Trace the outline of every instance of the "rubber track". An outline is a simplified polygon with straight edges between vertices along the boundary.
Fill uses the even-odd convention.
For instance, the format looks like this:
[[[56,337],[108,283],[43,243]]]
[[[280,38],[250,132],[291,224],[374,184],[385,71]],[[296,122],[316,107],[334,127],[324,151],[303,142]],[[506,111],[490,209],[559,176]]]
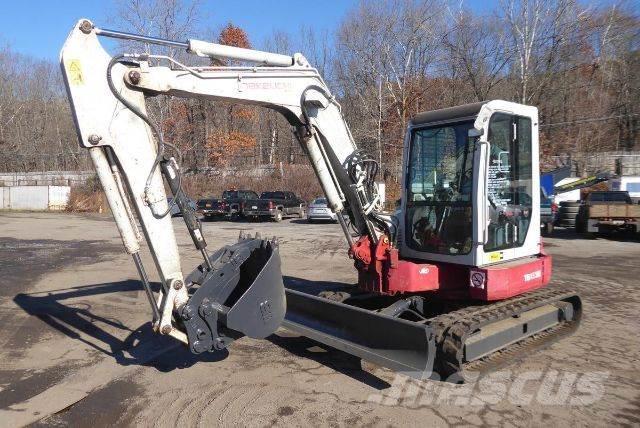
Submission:
[[[429,324],[435,331],[437,351],[435,372],[443,379],[462,382],[477,378],[488,372],[512,363],[536,350],[546,346],[571,333],[579,326],[581,315],[581,301],[575,292],[556,287],[537,290],[506,300],[482,306],[472,306],[438,316],[429,320]],[[560,323],[554,327],[533,335],[477,360],[469,362],[463,361],[464,342],[470,334],[484,326],[525,312],[541,306],[567,301],[573,305],[574,312],[572,321]]]

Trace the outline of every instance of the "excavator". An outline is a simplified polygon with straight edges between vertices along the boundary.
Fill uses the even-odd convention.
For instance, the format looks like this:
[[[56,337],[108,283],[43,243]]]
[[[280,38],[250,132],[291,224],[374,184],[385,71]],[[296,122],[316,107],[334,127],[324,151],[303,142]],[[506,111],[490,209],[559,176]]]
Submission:
[[[551,257],[545,253],[540,235],[538,109],[497,99],[417,114],[409,123],[403,150],[402,198],[399,210],[392,215],[383,211],[376,180],[379,166],[375,158],[356,146],[337,101],[315,68],[299,52],[291,56],[223,45],[192,39],[176,41],[100,28],[83,18],[72,29],[59,56],[80,146],[88,150],[127,253],[132,257],[151,307],[153,331],[176,338],[196,354],[224,349],[239,337],[266,338],[281,327],[378,365],[419,378],[437,378],[463,382],[507,364],[575,331],[581,321],[581,298],[572,290],[548,286],[552,269]],[[281,270],[278,240],[240,234],[239,240],[210,254],[200,223],[183,190],[179,149],[164,138],[161,126],[148,114],[147,99],[163,96],[238,103],[272,109],[284,115],[307,157],[344,234],[347,252],[357,270],[358,284],[319,292],[303,287],[285,286]],[[204,260],[187,275],[182,272],[170,211],[172,203],[178,205],[196,249]],[[106,37],[162,46],[204,65],[188,65],[170,55],[126,53],[110,56],[99,41]],[[139,252],[145,239],[162,285],[155,293]],[[172,194],[169,204],[165,188]]]

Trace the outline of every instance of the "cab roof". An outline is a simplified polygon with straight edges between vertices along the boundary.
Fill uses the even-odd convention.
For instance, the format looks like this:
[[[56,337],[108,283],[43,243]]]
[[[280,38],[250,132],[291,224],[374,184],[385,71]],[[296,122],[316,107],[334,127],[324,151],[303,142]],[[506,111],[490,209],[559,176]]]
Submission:
[[[413,117],[410,124],[412,126],[416,126],[441,122],[448,122],[475,118],[484,104],[488,103],[490,101],[484,101],[436,110],[424,112],[420,113]]]

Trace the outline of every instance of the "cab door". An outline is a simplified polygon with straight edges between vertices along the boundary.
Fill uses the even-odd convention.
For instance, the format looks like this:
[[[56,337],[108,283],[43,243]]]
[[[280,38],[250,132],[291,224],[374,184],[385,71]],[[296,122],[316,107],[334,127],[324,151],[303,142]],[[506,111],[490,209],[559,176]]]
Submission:
[[[485,207],[482,241],[477,253],[479,266],[503,262],[536,254],[540,252],[540,203],[537,120],[537,110],[531,107],[515,105],[512,111],[497,110],[491,114],[486,130],[488,143],[485,155],[487,161],[485,175],[484,192],[478,192],[483,199],[479,205]]]

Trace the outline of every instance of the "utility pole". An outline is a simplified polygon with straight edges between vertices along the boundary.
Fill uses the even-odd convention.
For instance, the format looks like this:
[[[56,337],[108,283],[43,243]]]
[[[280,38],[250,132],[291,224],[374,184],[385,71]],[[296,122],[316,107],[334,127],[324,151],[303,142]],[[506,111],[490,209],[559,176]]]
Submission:
[[[377,138],[378,150],[379,162],[378,162],[380,170],[382,170],[382,145],[381,136],[382,132],[381,128],[382,118],[382,75],[380,75],[378,85],[378,119]]]

